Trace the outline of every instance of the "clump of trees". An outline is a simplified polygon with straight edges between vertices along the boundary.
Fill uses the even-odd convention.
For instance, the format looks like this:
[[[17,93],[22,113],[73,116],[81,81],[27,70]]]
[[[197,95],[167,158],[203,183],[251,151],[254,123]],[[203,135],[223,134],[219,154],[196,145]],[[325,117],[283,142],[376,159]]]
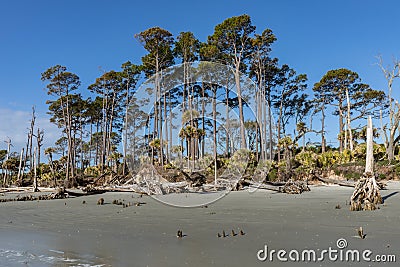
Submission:
[[[35,112],[33,111],[26,147],[18,154],[0,150],[3,184],[30,182],[37,178],[41,184],[73,186],[83,181],[85,176],[104,177],[105,174],[124,177],[128,174],[127,159],[139,162],[136,151],[147,151],[153,165],[166,169],[174,167],[174,160],[179,159],[179,168],[201,166],[200,158],[213,157],[206,170],[212,177],[229,165],[229,159],[237,151],[244,148],[250,154],[246,174],[263,176],[258,180],[273,179],[286,180],[294,176],[306,176],[317,170],[330,171],[336,166],[363,160],[365,156],[365,118],[370,115],[381,120],[381,127],[374,132],[384,137],[384,147],[375,144],[376,158],[394,161],[400,136],[398,130],[400,119],[400,106],[392,96],[393,82],[400,77],[400,62],[395,62],[392,66],[384,67],[381,59],[379,64],[388,82],[387,92],[371,88],[355,71],[342,68],[328,71],[313,87],[309,87],[307,75],[301,73],[273,56],[273,46],[277,38],[271,29],[258,30],[247,14],[229,18],[218,24],[206,40],[201,41],[191,32],[182,32],[175,37],[167,30],[156,26],[133,36],[147,51],[141,58],[141,65],[136,65],[128,61],[122,64],[119,70],[104,71],[88,88],[82,88],[79,76],[61,65],[52,66],[43,72],[41,78],[45,85],[50,98],[47,102],[52,122],[60,128],[63,136],[51,147],[42,148],[44,132],[35,127]],[[230,67],[234,77],[232,81],[218,74],[218,84],[189,80],[189,63],[198,60],[220,63]],[[134,98],[139,81],[154,76],[154,89],[151,93],[156,96],[151,114],[139,113],[139,107],[144,104]],[[183,63],[182,87],[165,91],[162,78],[164,69],[177,63]],[[123,124],[144,125],[149,129],[144,136],[133,136],[132,141],[146,139],[146,148],[139,147],[139,142],[133,145],[133,155],[127,155],[127,130]],[[334,116],[338,121],[338,148],[327,145],[326,131],[335,131],[330,119],[327,127],[327,118]],[[250,77],[256,86],[254,90],[246,90],[240,79],[242,74]],[[255,98],[255,117],[248,116],[246,99]],[[175,128],[172,122],[179,114],[182,118],[180,130]],[[173,131],[179,131],[180,145],[173,144]],[[321,141],[306,142],[307,136],[319,135]],[[48,160],[47,165],[41,162],[42,149]],[[256,167],[267,166],[270,172],[258,171]],[[317,117],[321,121],[319,129],[313,123]],[[207,151],[207,139],[213,143],[212,149]],[[225,110],[220,109],[217,103],[224,103]],[[238,115],[238,119],[231,116],[233,111]],[[388,123],[383,123],[387,113]],[[229,88],[235,88],[236,95]]]

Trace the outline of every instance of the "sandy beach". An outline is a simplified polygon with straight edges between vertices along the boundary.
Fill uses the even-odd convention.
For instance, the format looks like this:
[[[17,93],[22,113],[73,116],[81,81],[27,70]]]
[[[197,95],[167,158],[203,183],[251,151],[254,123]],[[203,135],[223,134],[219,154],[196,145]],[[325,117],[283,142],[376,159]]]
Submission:
[[[385,202],[377,211],[350,212],[348,204],[353,189],[339,186],[312,186],[311,191],[298,195],[290,195],[261,190],[251,193],[247,191],[232,192],[217,202],[202,208],[176,208],[161,203],[148,196],[141,196],[131,193],[111,193],[59,200],[14,202],[0,203],[0,266],[291,266],[395,266],[399,263],[390,262],[382,263],[374,261],[376,255],[395,255],[398,262],[400,255],[400,233],[399,229],[400,213],[400,182],[389,182],[387,189],[381,191]],[[331,248],[339,251],[337,241],[344,238],[348,245],[341,250],[372,250],[371,262],[361,261],[330,260],[327,256],[321,261],[292,261],[287,254],[292,250],[297,250],[301,253],[305,250],[315,250],[318,256],[322,250]],[[266,246],[271,250],[286,250],[287,263],[280,261],[275,254],[273,259],[267,258],[263,262],[257,257],[263,257]],[[120,205],[111,204],[114,199],[127,203],[141,202],[146,204],[124,208]],[[358,237],[356,229],[362,226],[366,234],[365,240]],[[177,229],[183,230],[183,238],[176,238]],[[216,236],[224,230],[228,236],[224,238]],[[96,204],[100,197],[104,198],[105,205]],[[0,197],[11,197],[12,193],[5,193]],[[181,193],[177,198],[191,197]],[[237,235],[232,236],[232,228]],[[238,234],[242,230],[245,234]]]

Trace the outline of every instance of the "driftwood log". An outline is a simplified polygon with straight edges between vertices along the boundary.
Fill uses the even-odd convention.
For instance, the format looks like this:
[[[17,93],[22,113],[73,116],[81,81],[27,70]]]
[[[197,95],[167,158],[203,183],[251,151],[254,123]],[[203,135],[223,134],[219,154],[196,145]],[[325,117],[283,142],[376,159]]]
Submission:
[[[306,191],[310,191],[310,189],[307,184],[307,182],[302,181],[298,181],[290,180],[286,182],[286,183],[283,187],[279,187],[281,188],[281,192],[289,194],[300,194]]]
[[[300,194],[306,191],[310,191],[310,189],[306,181],[300,181],[290,180],[284,183],[282,182],[272,182],[257,184],[249,180],[245,180],[249,185],[249,187],[261,189],[269,190],[281,193],[294,194]]]

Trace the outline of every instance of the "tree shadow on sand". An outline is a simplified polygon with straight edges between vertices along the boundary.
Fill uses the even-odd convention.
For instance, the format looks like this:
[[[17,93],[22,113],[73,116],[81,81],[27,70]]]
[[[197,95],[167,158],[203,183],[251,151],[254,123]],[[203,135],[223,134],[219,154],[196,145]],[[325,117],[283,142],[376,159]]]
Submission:
[[[387,195],[382,197],[383,204],[386,200],[387,199],[399,193],[399,191],[394,191],[396,192],[393,192]]]

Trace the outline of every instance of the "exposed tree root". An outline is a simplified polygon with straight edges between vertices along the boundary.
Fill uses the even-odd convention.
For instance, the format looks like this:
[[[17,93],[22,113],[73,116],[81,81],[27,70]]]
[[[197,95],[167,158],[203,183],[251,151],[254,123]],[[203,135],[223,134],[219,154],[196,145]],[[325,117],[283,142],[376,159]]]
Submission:
[[[310,189],[305,181],[296,181],[290,180],[286,182],[286,184],[282,187],[281,188],[280,186],[281,192],[289,194],[300,194],[306,191],[310,191]]]
[[[357,184],[356,183],[355,190],[351,197],[350,203],[351,205],[350,210],[352,211],[369,210],[373,210],[377,209],[377,205],[382,203],[382,198],[380,193],[379,188],[375,175],[370,172],[363,173],[363,175]]]

